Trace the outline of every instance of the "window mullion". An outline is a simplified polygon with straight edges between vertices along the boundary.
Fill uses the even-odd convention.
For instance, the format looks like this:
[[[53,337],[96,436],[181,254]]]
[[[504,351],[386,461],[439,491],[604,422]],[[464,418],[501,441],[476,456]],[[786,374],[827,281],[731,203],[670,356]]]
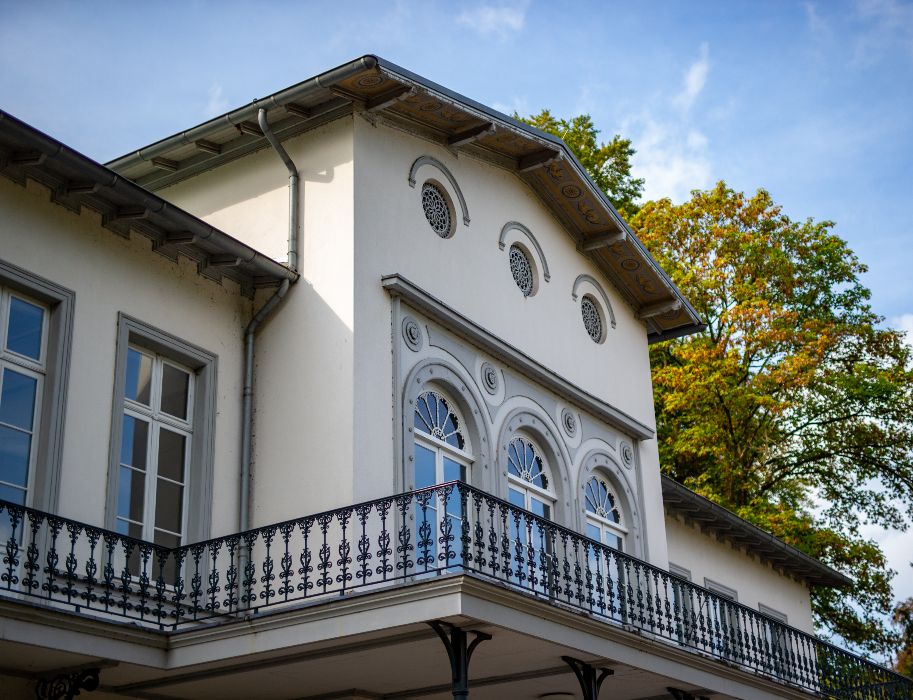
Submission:
[[[5,289],[0,289],[0,355],[5,354],[8,321],[9,299],[9,295]]]
[[[159,425],[157,421],[151,419],[148,440],[147,452],[146,489],[143,538],[148,541],[152,541],[154,537],[155,517],[155,505],[157,485],[157,479],[159,431]]]
[[[190,461],[191,453],[191,444],[192,438],[188,436],[184,444],[183,480],[181,487],[182,498],[181,511],[180,543],[183,544],[186,537],[188,510],[189,510],[189,475],[191,467]]]

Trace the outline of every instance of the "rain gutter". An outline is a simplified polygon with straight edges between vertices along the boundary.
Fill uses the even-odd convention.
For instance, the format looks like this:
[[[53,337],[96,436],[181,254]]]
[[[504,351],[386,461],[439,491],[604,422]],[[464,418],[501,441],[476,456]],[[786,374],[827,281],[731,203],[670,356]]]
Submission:
[[[273,312],[286,295],[292,283],[297,280],[297,274],[294,280],[285,279],[279,288],[251,319],[244,333],[244,382],[242,398],[242,460],[240,474],[239,531],[243,532],[249,529],[250,519],[250,487],[252,456],[255,336],[260,326]],[[251,109],[256,108],[259,126],[267,140],[283,161],[289,173],[289,207],[288,268],[297,273],[298,266],[300,206],[299,183],[299,172],[291,158],[273,132],[268,122],[266,108],[258,106],[256,101]]]

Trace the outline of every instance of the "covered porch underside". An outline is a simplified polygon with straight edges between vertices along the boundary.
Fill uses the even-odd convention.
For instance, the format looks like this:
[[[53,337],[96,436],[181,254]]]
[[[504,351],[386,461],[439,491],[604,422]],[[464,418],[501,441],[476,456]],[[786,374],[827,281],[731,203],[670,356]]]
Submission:
[[[468,669],[472,699],[582,697],[579,682],[562,657],[569,656],[614,672],[604,682],[600,697],[616,700],[640,700],[675,697],[669,689],[721,700],[812,696],[711,658],[528,596],[505,586],[464,575],[449,575],[398,586],[316,601],[234,621],[212,623],[168,634],[18,601],[0,601],[0,684],[8,697],[33,697],[37,680],[79,668],[99,667],[101,687],[86,697],[205,698],[451,698],[451,670],[445,647],[427,622],[439,620],[492,636],[477,647]]]

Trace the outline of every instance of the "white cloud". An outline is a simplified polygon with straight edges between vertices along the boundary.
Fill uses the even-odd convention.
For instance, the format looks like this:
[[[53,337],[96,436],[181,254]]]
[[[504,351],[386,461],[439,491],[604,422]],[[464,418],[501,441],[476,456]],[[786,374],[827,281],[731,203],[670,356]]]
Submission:
[[[494,35],[502,39],[521,31],[525,25],[525,17],[528,6],[528,0],[511,4],[484,4],[471,9],[467,9],[460,13],[457,18],[458,23],[469,28],[483,36]]]
[[[907,313],[890,319],[890,326],[895,329],[904,332],[906,337],[906,341],[908,345],[913,346],[913,313]]]
[[[645,179],[644,199],[656,199],[667,197],[676,202],[688,200],[692,189],[707,188],[711,183],[711,167],[708,151],[709,142],[705,135],[694,129],[687,129],[675,120],[659,121],[646,112],[623,129],[625,133],[631,133],[637,152],[632,160],[632,169],[635,175]]]
[[[700,47],[700,57],[690,65],[684,75],[682,89],[673,99],[673,103],[685,112],[689,111],[702,91],[706,83],[710,67],[708,43],[704,42]]]
[[[856,5],[857,14],[863,21],[868,23],[868,28],[857,38],[854,51],[854,63],[867,63],[872,62],[883,56],[891,47],[899,44],[913,56],[913,4],[892,0],[857,0]]]
[[[495,101],[492,105],[494,109],[507,115],[511,115],[515,112],[524,117],[528,115],[532,114],[528,99],[524,96],[515,96],[508,102]]]
[[[224,113],[227,109],[228,104],[223,94],[223,90],[221,84],[217,83],[213,83],[210,87],[208,93],[208,100],[205,109],[206,116],[210,117],[217,116]]]
[[[667,197],[677,203],[687,200],[692,190],[707,188],[712,184],[712,171],[709,138],[692,123],[691,110],[706,86],[710,71],[709,46],[704,42],[699,48],[699,57],[684,72],[679,89],[669,97],[659,98],[640,112],[629,116],[623,123],[620,131],[630,137],[637,151],[632,160],[632,169],[635,176],[645,178],[644,199],[657,199]]]
[[[807,21],[809,29],[813,36],[817,38],[829,38],[831,34],[831,30],[829,25],[819,13],[817,7],[814,3],[806,2],[804,6]]]

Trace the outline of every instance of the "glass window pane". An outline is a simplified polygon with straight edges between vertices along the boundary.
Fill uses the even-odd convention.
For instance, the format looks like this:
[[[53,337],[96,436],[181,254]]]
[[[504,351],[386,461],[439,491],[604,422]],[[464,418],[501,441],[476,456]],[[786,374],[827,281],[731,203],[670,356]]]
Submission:
[[[190,374],[166,363],[163,364],[162,383],[161,411],[168,414],[186,420],[188,413],[188,402],[190,379]]]
[[[170,548],[175,548],[181,545],[181,536],[165,532],[156,529],[154,533],[154,542],[156,544]]]
[[[549,506],[543,502],[535,498],[531,498],[530,509],[534,514],[544,518],[549,518]]]
[[[130,523],[120,519],[116,519],[116,531],[120,534],[138,539],[142,539],[142,526],[134,523]]]
[[[144,519],[145,485],[145,473],[122,466],[119,468],[118,487],[118,496],[117,513],[118,517],[127,518],[141,523]]]
[[[150,404],[151,388],[152,358],[134,349],[128,349],[125,387],[125,394],[126,398],[148,406]]]
[[[437,482],[436,476],[435,453],[427,448],[417,444],[415,446],[415,488],[419,489],[432,486]]]
[[[443,460],[444,466],[444,481],[446,482],[450,481],[465,480],[465,466],[449,458],[445,457]]]
[[[146,464],[149,424],[143,421],[128,415],[124,415],[123,424],[121,453],[120,460],[122,464],[126,464],[142,470],[146,470]]]
[[[174,532],[181,532],[184,487],[158,478],[156,488],[155,527]]]
[[[186,436],[163,428],[159,432],[158,475],[176,481],[183,483],[184,479],[185,453]]]
[[[32,431],[37,387],[37,379],[4,367],[2,381],[2,394],[0,394],[0,422],[16,426],[28,431]]]
[[[591,523],[587,523],[586,528],[586,533],[588,537],[599,542],[603,541],[602,540],[601,535],[601,528]]]
[[[26,491],[12,486],[0,484],[0,499],[24,506],[25,502]],[[11,532],[9,514],[4,512],[0,516],[0,525],[5,524]],[[1,543],[6,542],[4,537],[0,542]]]
[[[11,296],[7,340],[6,344],[9,351],[40,361],[42,340],[44,309],[38,306]]]
[[[524,493],[515,489],[511,488],[509,490],[509,502],[515,506],[521,508],[526,508],[525,497]]]
[[[29,434],[6,427],[0,427],[0,480],[5,482],[23,487],[27,486],[31,438]]]

